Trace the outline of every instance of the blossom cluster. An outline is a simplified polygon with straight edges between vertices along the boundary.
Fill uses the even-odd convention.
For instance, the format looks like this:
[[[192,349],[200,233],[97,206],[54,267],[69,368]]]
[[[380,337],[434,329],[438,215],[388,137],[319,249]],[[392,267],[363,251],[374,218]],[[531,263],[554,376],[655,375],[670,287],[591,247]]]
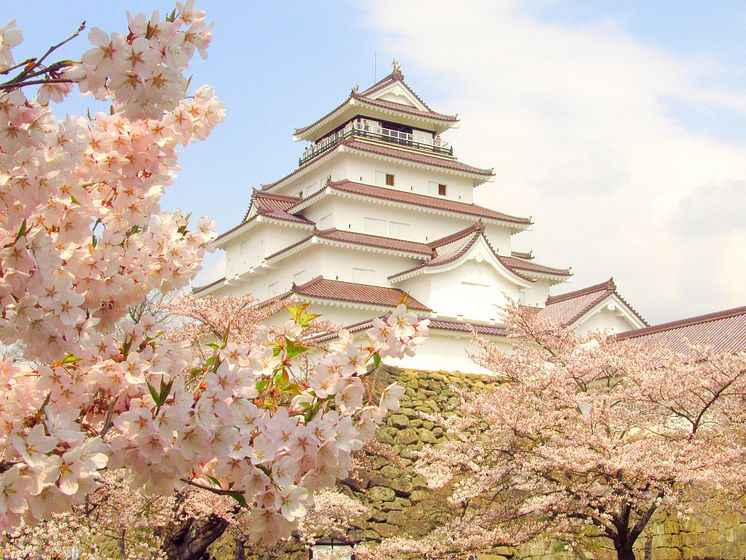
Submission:
[[[189,484],[232,499],[252,515],[255,537],[270,540],[283,536],[305,512],[312,492],[347,474],[351,454],[386,413],[398,406],[399,387],[386,388],[379,403],[366,403],[361,377],[383,357],[411,353],[427,331],[426,324],[400,307],[360,346],[344,332],[336,346],[315,356],[301,377],[293,363],[310,349],[302,344],[302,332],[316,319],[301,308],[282,328],[237,334],[226,329],[208,343],[207,353],[172,335],[154,314],[138,313],[135,321],[121,320],[152,292],[164,294],[185,287],[196,273],[212,233],[210,220],[201,219],[195,228],[180,212],[162,212],[158,202],[177,171],[177,147],[206,137],[225,114],[211,87],[203,86],[187,97],[184,71],[195,49],[203,54],[210,40],[210,25],[189,0],[166,18],[128,15],[128,33],[109,35],[95,28],[88,36],[94,45],[77,64],[60,64],[34,98],[28,98],[22,85],[25,71],[0,86],[0,343],[20,346],[23,355],[0,362],[0,527],[8,530],[71,509],[97,489],[102,468],[123,468],[133,489],[165,496]],[[82,92],[111,103],[111,111],[88,117],[55,118],[46,103],[68,95],[74,82]],[[11,25],[1,29],[0,65],[13,69],[12,49],[21,39]],[[183,314],[190,320],[201,320],[199,309]],[[230,308],[238,315],[246,308]]]
[[[450,487],[449,501],[458,517],[454,523],[469,519],[471,539],[456,539],[439,529],[422,541],[394,539],[375,551],[384,559],[390,551],[407,549],[431,557],[489,549],[500,544],[521,542],[541,534],[580,541],[595,535],[610,539],[620,554],[627,554],[653,515],[659,509],[689,513],[692,505],[710,499],[734,505],[745,489],[746,353],[719,353],[708,347],[690,347],[687,354],[674,352],[665,347],[618,340],[602,331],[584,335],[539,319],[528,309],[515,304],[506,309],[511,329],[512,352],[479,338],[480,352],[473,357],[478,363],[494,373],[488,390],[465,393],[457,414],[440,419],[450,436],[444,444],[422,449],[416,469],[432,488]]]

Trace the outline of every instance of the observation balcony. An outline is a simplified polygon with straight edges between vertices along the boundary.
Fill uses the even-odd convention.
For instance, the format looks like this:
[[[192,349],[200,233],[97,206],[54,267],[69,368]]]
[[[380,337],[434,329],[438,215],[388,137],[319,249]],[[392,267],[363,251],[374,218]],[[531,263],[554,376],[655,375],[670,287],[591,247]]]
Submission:
[[[323,138],[306,148],[298,161],[300,166],[333,148],[341,141],[347,138],[356,137],[374,139],[425,152],[453,157],[453,148],[447,143],[441,141],[439,137],[432,139],[416,139],[414,134],[395,130],[383,127],[375,123],[352,120],[345,127]]]

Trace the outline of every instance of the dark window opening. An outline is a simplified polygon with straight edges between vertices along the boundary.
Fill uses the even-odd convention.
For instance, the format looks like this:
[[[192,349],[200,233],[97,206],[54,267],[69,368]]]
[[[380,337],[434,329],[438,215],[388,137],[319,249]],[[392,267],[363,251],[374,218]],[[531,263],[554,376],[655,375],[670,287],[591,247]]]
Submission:
[[[394,186],[394,175],[392,174],[386,174],[385,181],[386,185],[389,186]]]
[[[438,187],[438,194],[441,196],[446,196],[447,190],[447,186],[444,184],[439,184]]]

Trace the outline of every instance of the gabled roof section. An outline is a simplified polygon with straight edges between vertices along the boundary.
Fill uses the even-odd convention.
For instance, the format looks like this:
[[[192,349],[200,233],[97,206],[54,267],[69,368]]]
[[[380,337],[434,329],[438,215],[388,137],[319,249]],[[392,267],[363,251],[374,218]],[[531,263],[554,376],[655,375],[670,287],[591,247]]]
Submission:
[[[674,351],[686,353],[690,350],[688,344],[710,346],[718,353],[731,352],[746,352],[746,306],[735,308],[693,317],[625,332],[615,335],[616,340],[629,340],[634,343],[647,344],[661,344]]]
[[[518,231],[527,230],[533,223],[530,218],[517,217],[480,206],[438,197],[425,195],[345,180],[328,183],[326,187],[297,203],[295,207],[290,209],[290,212],[296,212],[313,204],[318,199],[326,195],[327,191],[356,196],[379,199],[393,203],[414,206],[428,211],[452,213],[475,218],[501,222]]]
[[[618,292],[614,281],[611,277],[608,281],[577,290],[554,296],[549,296],[545,303],[545,307],[539,311],[538,316],[542,319],[552,321],[564,325],[572,325],[579,321],[590,311],[609,297],[615,296],[627,309],[635,317],[643,324],[648,325],[644,319]]]
[[[403,291],[395,288],[377,286],[327,279],[319,276],[301,285],[293,285],[291,289],[285,293],[260,303],[257,307],[262,307],[288,299],[294,296],[304,298],[340,301],[374,306],[394,308],[403,302],[412,310],[421,311],[431,311],[426,306]]]
[[[527,287],[534,281],[526,272],[515,267],[512,258],[500,256],[490,244],[484,233],[484,225],[479,222],[470,227],[435,241],[428,245],[434,250],[431,259],[411,268],[390,276],[389,279],[393,282],[401,281],[423,272],[430,268],[435,268],[445,266],[455,262],[464,257],[471,251],[474,246],[481,242],[485,246],[488,253],[488,258],[494,258],[495,266],[513,281],[522,286]],[[560,270],[546,267],[541,267],[550,270]]]
[[[255,190],[254,189],[249,206],[242,222],[218,236],[212,243],[216,247],[220,247],[226,242],[237,235],[242,231],[261,220],[276,221],[298,227],[311,229],[316,224],[300,215],[291,214],[287,210],[302,199],[298,197]]]
[[[399,87],[406,91],[416,101],[415,106],[420,105],[419,109],[431,111],[431,109],[419,95],[406,83],[400,66],[395,59],[392,64],[393,68],[392,72],[371,86],[359,95],[374,99],[380,98],[382,93],[394,87]]]
[[[457,115],[447,115],[432,110],[422,99],[404,80],[403,74],[397,65],[392,73],[364,91],[360,93],[357,88],[353,88],[348,97],[330,112],[308,125],[295,130],[295,137],[299,140],[314,140],[328,132],[327,128],[334,129],[333,125],[348,112],[350,116],[357,111],[355,106],[379,109],[385,112],[397,113],[430,123],[436,131],[441,132],[449,128],[458,121]]]
[[[260,214],[265,216],[292,221],[301,221],[310,222],[301,216],[296,216],[286,211],[302,199],[300,197],[268,192],[259,190],[254,190],[252,196],[252,200],[244,218],[244,221],[251,216],[252,212]]]

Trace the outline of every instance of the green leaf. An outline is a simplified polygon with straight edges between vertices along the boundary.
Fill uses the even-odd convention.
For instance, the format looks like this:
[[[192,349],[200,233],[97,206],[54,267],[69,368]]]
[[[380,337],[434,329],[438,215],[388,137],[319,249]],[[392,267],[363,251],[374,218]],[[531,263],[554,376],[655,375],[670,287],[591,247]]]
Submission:
[[[70,364],[79,361],[79,358],[73,355],[68,355],[62,360],[62,364]]]
[[[286,353],[289,358],[293,358],[304,352],[309,349],[300,343],[291,339],[286,339]]]
[[[165,403],[167,399],[174,382],[173,378],[169,383],[165,383],[161,379],[161,385],[160,389],[159,402],[158,401],[159,406],[164,403]]]
[[[289,377],[287,371],[284,370],[277,373],[274,378],[274,384],[279,390],[283,390],[287,385],[289,381]]]
[[[245,498],[243,494],[237,491],[228,494],[230,497],[237,501],[240,506],[244,508],[248,508],[248,505]]]
[[[16,235],[15,240],[16,241],[17,241],[22,237],[25,235],[28,230],[27,227],[27,223],[26,219],[24,219]]]
[[[282,390],[287,393],[295,395],[299,395],[302,391],[301,392],[301,387],[297,384],[289,384],[283,389]]]
[[[381,358],[379,354],[378,353],[374,353],[376,354],[373,354],[373,360],[374,368],[378,368],[380,366],[381,362]]]
[[[268,383],[268,379],[266,378],[261,378],[256,384],[256,390],[260,392],[264,390]]]
[[[214,477],[209,475],[205,475],[216,487],[221,488],[222,486],[220,482],[217,478]]]
[[[148,389],[153,400],[157,406],[160,406],[160,402],[159,395],[155,388],[148,382],[146,382],[147,384]]]

